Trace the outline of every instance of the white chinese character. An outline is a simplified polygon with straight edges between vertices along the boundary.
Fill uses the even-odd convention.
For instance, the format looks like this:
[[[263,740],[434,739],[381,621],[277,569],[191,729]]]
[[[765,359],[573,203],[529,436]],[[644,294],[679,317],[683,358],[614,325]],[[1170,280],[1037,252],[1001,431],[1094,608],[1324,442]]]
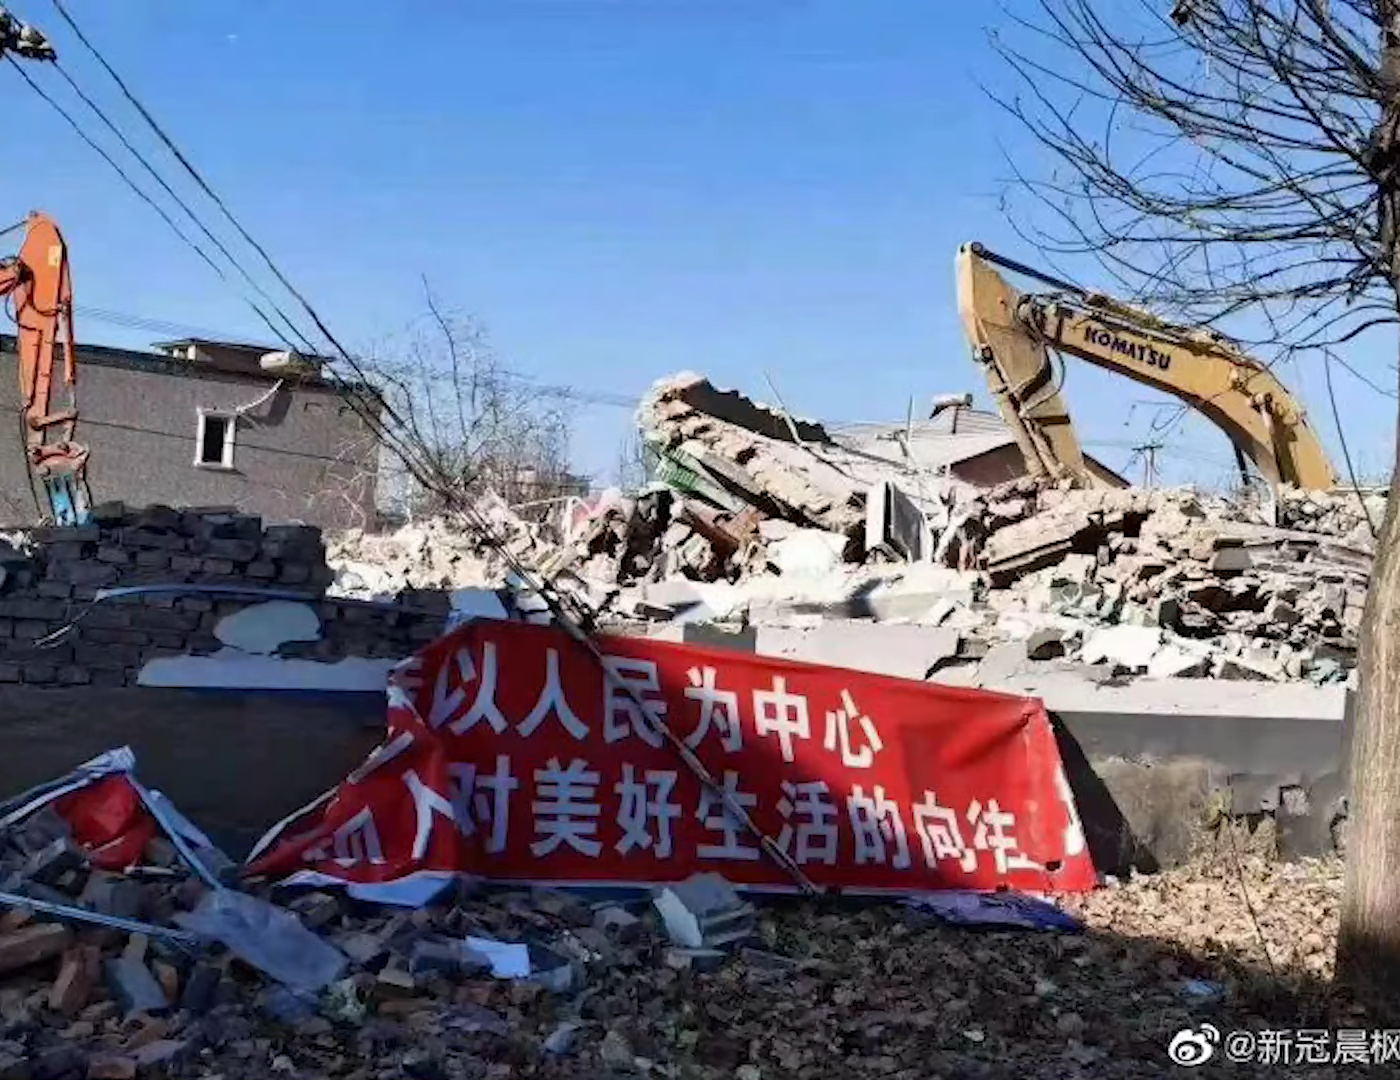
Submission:
[[[412,859],[421,859],[426,853],[432,829],[434,813],[440,814],[448,819],[462,836],[470,835],[474,830],[467,808],[460,800],[454,801],[425,784],[414,769],[405,770],[402,778],[413,799],[416,822],[415,836],[412,851]]]
[[[1371,1058],[1373,1064],[1389,1064],[1395,1062],[1400,1062],[1400,1030],[1394,1029],[1375,1030],[1371,1035]]]
[[[377,746],[359,766],[348,775],[345,782],[351,785],[360,783],[373,772],[409,750],[415,743],[414,733],[404,730],[387,742]]]
[[[1335,1034],[1333,1062],[1337,1064],[1351,1063],[1370,1064],[1370,1044],[1367,1031],[1363,1029],[1339,1029]]]
[[[989,799],[984,807],[978,800],[973,800],[967,812],[966,820],[974,829],[972,843],[977,851],[992,851],[997,873],[1005,873],[1009,870],[1024,869],[1041,869],[1039,865],[1019,852],[1017,840],[1010,830],[1015,826],[1015,815],[1008,811],[1001,811],[997,799]]]
[[[453,721],[448,728],[455,734],[463,734],[484,719],[497,735],[506,731],[508,721],[495,702],[498,674],[496,643],[486,642],[483,646],[483,663],[476,694],[471,706],[465,715]],[[468,671],[464,669],[461,676],[465,682],[477,674],[474,670]],[[464,649],[461,654],[469,666],[472,661]],[[442,678],[440,674],[439,686]]]
[[[934,792],[925,790],[923,802],[913,805],[914,824],[920,839],[926,863],[930,869],[936,869],[940,859],[956,859],[962,870],[969,873],[977,868],[977,852],[964,843],[956,815],[951,808],[939,805]]]
[[[807,701],[805,696],[787,693],[786,680],[783,676],[774,676],[772,691],[753,690],[753,702],[756,733],[761,737],[775,731],[778,735],[783,761],[790,763],[794,761],[793,738],[810,739],[810,727]]]
[[[843,709],[826,713],[826,726],[823,747],[830,752],[839,746],[843,766],[855,768],[870,768],[873,764],[875,755],[883,748],[883,744],[870,717],[860,712],[849,691],[844,689],[841,694]],[[850,724],[857,721],[866,743],[857,751],[852,750]]]
[[[1295,1036],[1295,1052],[1292,1057],[1291,1064],[1329,1064],[1332,1060],[1330,1041],[1330,1032],[1324,1029],[1299,1029]]]
[[[1070,858],[1078,855],[1085,851],[1087,844],[1073,791],[1069,785],[1064,767],[1061,765],[1056,769],[1055,778],[1056,789],[1065,808],[1068,819],[1063,838],[1064,856]]]
[[[474,666],[466,647],[456,650],[451,659],[443,663],[439,669],[428,717],[428,725],[435,731],[448,721],[465,702],[465,683],[475,676]],[[457,686],[450,695],[447,691],[448,679],[455,662],[462,685]]]
[[[1258,1033],[1257,1052],[1259,1064],[1289,1064],[1292,1044],[1292,1032],[1287,1030],[1265,1029]]]
[[[700,702],[700,714],[695,730],[684,740],[691,749],[696,749],[713,724],[724,750],[732,753],[742,749],[742,731],[740,723],[738,696],[734,691],[716,689],[716,668],[705,666],[689,668],[687,674],[690,685],[683,690],[686,697]]]
[[[703,787],[695,817],[707,830],[723,833],[723,842],[718,845],[698,845],[696,850],[699,857],[739,861],[753,861],[759,858],[759,849],[743,845],[740,838],[745,827],[729,813],[719,795],[707,787]],[[723,790],[733,804],[745,810],[756,804],[758,798],[754,794],[739,792],[739,773],[726,771],[723,780]]]
[[[867,796],[861,785],[854,785],[846,803],[853,832],[855,861],[857,865],[873,862],[882,864],[887,862],[886,841],[894,847],[888,861],[893,869],[907,869],[911,863],[906,833],[897,803],[885,799],[883,786],[874,785],[873,796]]]
[[[400,689],[408,696],[413,696],[423,685],[422,659],[419,655],[413,654],[401,661],[392,668],[388,678],[389,683]]]
[[[564,844],[589,857],[597,857],[602,847],[596,837],[601,809],[594,799],[601,775],[588,769],[586,761],[574,758],[567,768],[562,768],[558,758],[550,758],[545,769],[537,769],[534,773],[537,800],[532,803],[537,840],[532,843],[531,850],[536,857],[547,855]]]
[[[672,853],[671,821],[681,814],[680,806],[669,801],[677,779],[677,772],[669,770],[646,770],[643,781],[636,780],[632,764],[624,764],[622,779],[613,788],[620,797],[617,820],[624,833],[614,846],[623,855],[633,848],[652,848],[656,858],[669,858]],[[654,836],[648,825],[654,821]]]
[[[785,821],[777,841],[778,845],[800,865],[814,862],[835,865],[838,854],[838,809],[830,799],[828,786],[823,780],[804,782],[781,781],[783,797],[776,806]],[[798,819],[795,829],[791,821],[794,815]],[[796,852],[791,847],[795,836]]]
[[[509,795],[521,785],[510,772],[510,759],[508,755],[497,755],[495,773],[477,776],[474,764],[449,764],[449,772],[458,783],[457,797],[464,806],[469,806],[474,825],[490,826],[490,833],[483,845],[485,853],[497,854],[505,850],[509,824]]]
[[[652,747],[661,747],[662,740],[658,729],[664,722],[667,705],[661,698],[647,696],[659,694],[660,687],[655,661],[604,655],[604,739],[609,743],[621,740],[632,732]],[[643,700],[644,710],[639,706],[633,695]]]
[[[546,683],[535,706],[519,725],[517,729],[520,734],[527,737],[533,734],[552,710],[566,730],[577,740],[585,739],[588,733],[586,725],[577,717],[566,700],[561,682],[558,650],[550,647],[547,651],[547,668]]]
[[[377,826],[372,811],[366,807],[334,831],[331,837],[331,856],[338,865],[348,868],[366,861],[372,864],[381,864],[385,862]],[[307,851],[304,856],[305,861],[312,863],[327,860],[328,854],[324,847],[318,846]]]

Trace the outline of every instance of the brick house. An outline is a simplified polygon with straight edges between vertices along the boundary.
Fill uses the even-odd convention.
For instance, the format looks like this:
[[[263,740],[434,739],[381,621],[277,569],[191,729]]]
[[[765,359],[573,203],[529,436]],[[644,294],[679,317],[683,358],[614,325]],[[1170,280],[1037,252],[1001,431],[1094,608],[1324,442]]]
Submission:
[[[119,499],[132,505],[227,506],[277,522],[299,522],[331,529],[374,524],[379,453],[370,427],[344,399],[339,385],[316,374],[281,377],[260,367],[266,347],[187,339],[157,344],[153,353],[81,344],[77,349],[78,440],[89,447],[88,479],[93,504]],[[17,426],[10,451],[0,453],[0,522],[23,525],[36,519],[38,507],[23,456],[21,434]],[[0,351],[12,375],[0,378],[0,408],[20,421],[14,337],[0,334]]]

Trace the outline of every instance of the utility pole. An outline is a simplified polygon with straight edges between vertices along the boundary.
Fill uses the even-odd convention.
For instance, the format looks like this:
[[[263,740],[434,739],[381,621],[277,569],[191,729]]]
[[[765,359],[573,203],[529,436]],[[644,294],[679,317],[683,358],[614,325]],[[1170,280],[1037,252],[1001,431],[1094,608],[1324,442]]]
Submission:
[[[1142,486],[1147,489],[1155,488],[1159,479],[1156,456],[1158,451],[1164,448],[1164,444],[1160,442],[1150,442],[1133,447],[1135,454],[1141,454],[1143,458],[1143,479]]]

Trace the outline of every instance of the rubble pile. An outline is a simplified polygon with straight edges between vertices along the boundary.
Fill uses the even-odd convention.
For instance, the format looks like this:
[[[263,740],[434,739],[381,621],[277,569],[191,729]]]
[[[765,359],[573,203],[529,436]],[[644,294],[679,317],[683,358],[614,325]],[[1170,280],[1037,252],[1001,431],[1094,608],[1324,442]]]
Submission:
[[[1335,938],[1340,863],[1212,865],[1206,862],[1109,887],[1069,903],[1087,932],[1070,919],[1050,932],[968,930],[937,920],[915,906],[782,899],[757,907],[740,901],[724,879],[709,874],[625,902],[556,891],[450,885],[425,908],[395,910],[307,889],[269,892],[279,907],[190,875],[166,837],[150,839],[135,865],[120,873],[98,869],[59,816],[46,808],[5,829],[0,857],[0,1076],[22,1080],[136,1080],[143,1077],[343,1077],[367,1080],[661,1076],[709,1078],[827,1077],[838,1060],[843,1076],[917,1078],[930,1075],[1136,1078],[1169,1074],[1165,1046],[1176,1030],[1208,1020],[1222,1030],[1366,1025],[1342,996],[1322,997]],[[1261,913],[1257,925],[1247,909],[1246,889]]]
[[[582,524],[526,523],[491,495],[479,507],[516,557],[581,597],[606,620],[643,623],[711,621],[739,626],[800,625],[823,619],[867,619],[941,626],[962,636],[957,654],[943,666],[975,665],[1000,646],[1013,645],[1024,659],[1098,668],[1111,675],[1339,681],[1352,669],[1374,545],[1357,493],[1282,491],[1276,500],[1229,499],[1185,489],[1079,489],[1020,478],[981,488],[895,455],[886,459],[845,446],[822,426],[764,407],[688,373],[659,381],[639,406],[638,420],[660,459],[657,482],[630,496],[609,490]],[[389,599],[403,589],[515,585],[503,553],[480,543],[471,524],[432,521],[379,537],[354,533],[331,539],[329,558],[338,575],[333,592]],[[1379,522],[1385,495],[1372,492],[1364,502]]]
[[[394,600],[404,589],[445,590],[481,586],[494,587],[502,581],[503,569],[491,565],[472,531],[445,518],[435,518],[406,525],[382,535],[358,529],[328,535],[326,557],[336,576],[327,591],[334,596],[371,600]]]
[[[1315,532],[1341,538],[1350,546],[1369,548],[1373,545],[1372,524],[1378,531],[1384,518],[1387,492],[1383,490],[1362,491],[1359,499],[1356,491],[1314,492],[1287,490],[1279,496],[1277,508],[1277,523],[1281,526],[1300,531]]]
[[[1054,488],[1025,494],[1025,518],[991,533],[981,561],[991,585],[981,619],[967,622],[987,640],[1023,640],[1029,660],[1080,659],[1089,664],[1109,663],[1129,673],[1278,680],[1307,678],[1320,683],[1341,680],[1353,664],[1370,570],[1371,552],[1323,534],[1261,526],[1243,519],[1221,500],[1206,500],[1189,490],[1066,491]]]

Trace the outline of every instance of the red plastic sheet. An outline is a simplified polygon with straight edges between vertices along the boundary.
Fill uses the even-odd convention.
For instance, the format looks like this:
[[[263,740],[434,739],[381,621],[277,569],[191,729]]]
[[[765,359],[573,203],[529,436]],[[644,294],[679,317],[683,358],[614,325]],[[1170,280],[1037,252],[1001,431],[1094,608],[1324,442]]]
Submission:
[[[661,719],[689,746],[764,832],[776,840],[816,884],[862,892],[962,888],[1073,891],[1091,888],[1096,879],[1047,717],[1039,700],[940,686],[721,650],[627,638],[600,638],[612,681],[583,647],[552,628],[483,620],[464,625],[402,664],[390,676],[387,738],[368,760],[325,800],[273,830],[260,846],[249,871],[282,876],[300,872],[362,886],[457,872],[504,880],[584,884],[674,881],[708,869],[738,884],[789,888],[793,882],[692,775],[655,729]],[[625,682],[641,694],[643,710],[619,686]]]
[[[102,869],[118,871],[139,863],[146,845],[157,834],[157,825],[146,811],[137,792],[125,774],[117,773],[98,780],[55,801],[55,810],[68,821],[75,841],[87,848],[92,863]]]

